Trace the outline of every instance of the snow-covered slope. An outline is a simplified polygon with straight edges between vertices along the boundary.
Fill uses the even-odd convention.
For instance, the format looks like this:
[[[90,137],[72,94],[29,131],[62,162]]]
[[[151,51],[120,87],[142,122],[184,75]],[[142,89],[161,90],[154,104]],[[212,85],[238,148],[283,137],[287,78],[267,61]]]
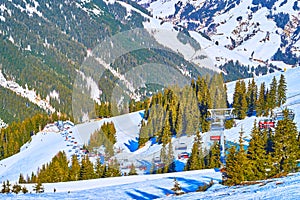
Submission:
[[[145,166],[149,169],[154,158],[159,157],[160,153],[161,145],[153,144],[149,142],[142,148],[137,150],[137,145],[139,134],[140,125],[143,115],[143,111],[137,112],[102,120],[95,120],[82,124],[77,125],[68,130],[59,132],[57,129],[53,129],[54,125],[48,125],[43,131],[32,137],[31,141],[23,146],[21,152],[9,158],[0,161],[0,181],[8,179],[13,181],[17,180],[20,173],[26,174],[30,174],[43,164],[49,162],[58,151],[65,151],[69,158],[76,152],[80,155],[79,147],[84,144],[88,143],[90,135],[96,130],[100,128],[103,123],[112,121],[116,127],[117,135],[117,141],[115,148],[119,153],[115,155],[122,163],[126,158],[128,163],[124,163],[125,167],[133,162],[139,166]],[[300,67],[287,70],[284,74],[287,82],[287,101],[285,105],[294,110],[295,114],[295,121],[300,128],[300,94],[299,90],[300,84],[298,80],[300,76]],[[246,119],[236,121],[237,126],[225,131],[226,140],[237,143],[239,135],[239,131],[243,128],[246,138],[250,139],[251,130],[255,119],[260,120],[255,117],[247,117]],[[183,142],[187,147],[186,151],[190,151],[193,143],[193,137],[184,136],[180,138],[172,139],[175,156],[181,152],[174,149]],[[280,72],[256,78],[257,86],[264,81],[268,87],[274,74],[279,81]],[[227,83],[229,102],[231,102],[234,89],[235,82]],[[75,146],[74,142],[78,143]]]
[[[140,111],[129,114],[101,120],[95,120],[60,131],[56,128],[55,124],[48,124],[43,131],[38,133],[32,137],[31,141],[22,146],[20,153],[0,161],[0,182],[4,181],[8,179],[13,183],[17,181],[20,173],[29,174],[36,171],[39,167],[48,162],[60,151],[66,151],[68,158],[77,151],[79,157],[83,154],[79,149],[80,146],[88,142],[90,135],[101,126],[104,122],[113,121],[117,131],[117,144],[114,146],[121,151],[116,156],[121,162],[121,164],[127,164],[123,162],[126,158],[131,162],[141,163],[148,168],[148,164],[159,154],[161,146],[156,144],[149,142],[142,148],[135,151],[134,147],[136,143],[140,127],[140,123],[144,113]],[[82,199],[83,198],[96,199],[117,197],[120,199],[144,198],[145,199],[162,198],[171,193],[172,183],[173,177],[176,177],[185,192],[194,192],[203,182],[207,183],[212,179],[218,183],[221,178],[221,174],[212,170],[203,170],[205,171],[184,172],[180,173],[157,175],[149,175],[82,181],[65,183],[45,184],[46,193],[39,196],[46,199],[62,198]],[[300,173],[281,179],[276,179],[252,186],[236,187],[226,187],[216,184],[205,193],[191,193],[177,198],[200,199],[204,198],[215,199],[232,199],[267,198],[276,199],[284,197],[295,199],[299,198],[300,180]],[[299,90],[300,84],[298,80],[300,76],[300,68],[293,68],[286,71],[255,78],[258,85],[264,81],[268,87],[274,75],[278,80],[281,73],[284,73],[287,83],[287,101],[285,105],[294,110],[296,115],[295,118],[298,128],[300,127],[300,94]],[[241,127],[245,132],[245,136],[249,138],[253,123],[256,117],[249,117],[243,120],[237,121],[237,126],[231,129],[225,131],[226,139],[233,142],[237,141]],[[188,146],[187,151],[189,151],[192,145],[193,137],[185,137],[178,139],[172,139],[174,147],[183,142]],[[235,82],[227,83],[229,101],[232,101]],[[26,195],[19,195],[18,198],[32,198],[37,197],[31,194]],[[58,193],[51,193],[55,187]],[[32,185],[27,185],[28,189],[32,190]],[[11,198],[11,196],[0,196],[2,198]],[[175,151],[175,154],[180,153]],[[185,162],[178,160],[178,162]]]
[[[247,0],[231,1],[232,0],[209,1],[200,0],[192,1],[183,0],[183,1],[172,0],[168,1],[161,0],[151,1],[136,1],[147,9],[152,13],[154,17],[159,19],[163,22],[173,24],[173,26],[184,27],[191,31],[202,32],[206,33],[211,39],[210,47],[207,47],[207,52],[218,66],[230,60],[236,60],[243,64],[252,66],[273,64],[279,67],[285,62],[284,68],[289,68],[291,64],[296,66],[300,56],[299,45],[299,21],[300,17],[299,12],[299,1],[295,0],[283,1],[274,0],[270,1],[262,0],[251,1]],[[279,58],[279,51],[286,55]],[[274,60],[284,61],[278,63]]]
[[[38,133],[31,138],[31,141],[22,146],[20,152],[6,159],[0,161],[0,182],[6,180],[17,181],[21,172],[25,176],[37,171],[42,165],[48,163],[60,151],[65,151],[69,160],[74,153],[80,156],[84,154],[80,149],[83,144],[87,144],[92,133],[100,128],[103,123],[113,121],[117,132],[117,144],[114,146],[121,149],[125,152],[130,152],[130,142],[133,141],[137,142],[136,139],[138,136],[140,123],[144,112],[129,113],[131,114],[101,120],[97,120],[74,126],[74,127],[60,131],[55,124],[48,124],[43,131]]]
[[[255,81],[259,89],[260,85],[263,81],[268,88],[274,76],[276,77],[277,81],[280,79],[280,74],[284,74],[287,84],[287,102],[281,107],[287,107],[291,109],[295,112],[295,117],[294,121],[295,121],[299,131],[300,129],[300,89],[299,91],[300,85],[299,79],[300,75],[300,69],[298,66],[297,68],[289,69],[285,72],[277,72],[263,76],[259,77],[255,77]],[[258,122],[259,118],[253,117],[249,117],[244,120],[237,121],[237,126],[229,130],[226,130],[225,133],[226,139],[232,141],[238,141],[238,133],[242,127],[245,132],[245,137],[249,137],[255,118]],[[233,100],[233,95],[236,81],[227,83],[228,101],[231,103]],[[250,79],[243,80],[247,83]]]

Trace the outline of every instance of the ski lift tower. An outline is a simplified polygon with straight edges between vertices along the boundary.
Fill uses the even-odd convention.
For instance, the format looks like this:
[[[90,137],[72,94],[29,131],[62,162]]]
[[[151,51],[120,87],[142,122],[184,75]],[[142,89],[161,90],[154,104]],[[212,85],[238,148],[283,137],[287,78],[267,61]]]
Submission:
[[[225,159],[225,138],[224,134],[225,126],[225,121],[228,120],[235,118],[234,117],[233,113],[231,112],[235,109],[233,108],[221,108],[217,109],[208,109],[209,114],[210,112],[210,118],[209,116],[208,120],[211,121],[211,126],[210,133],[214,135],[210,137],[212,138],[217,138],[220,142],[220,154],[221,168],[224,168],[226,164]]]

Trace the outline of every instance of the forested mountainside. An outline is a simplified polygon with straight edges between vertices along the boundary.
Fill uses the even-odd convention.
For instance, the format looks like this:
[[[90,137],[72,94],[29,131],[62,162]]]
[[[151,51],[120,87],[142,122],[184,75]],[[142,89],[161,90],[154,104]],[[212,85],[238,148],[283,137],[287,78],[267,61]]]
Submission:
[[[87,51],[91,50],[105,38],[120,32],[137,28],[143,28],[143,22],[146,22],[151,17],[149,12],[133,2],[113,2],[109,3],[101,0],[87,1],[78,0],[76,1],[64,1],[60,0],[52,1],[36,1],[29,0],[23,1],[13,0],[1,3],[0,8],[0,30],[1,39],[0,44],[1,48],[0,61],[1,71],[6,80],[14,81],[24,88],[34,89],[41,99],[48,99],[53,107],[58,111],[71,115],[72,84],[80,72],[80,67],[84,59],[87,55]],[[117,60],[112,66],[121,70],[126,71],[127,65],[135,66],[150,59],[154,62],[162,62],[167,63],[171,66],[176,66],[182,64],[197,67],[182,59],[173,59],[172,53],[157,52],[150,49],[125,55]],[[95,80],[104,94],[101,100],[106,101],[105,93],[113,86],[118,78],[107,72],[109,78],[102,81],[110,83],[101,84],[101,81]],[[5,104],[5,109],[13,115],[13,102]],[[15,120],[22,120],[29,113],[15,117]],[[5,119],[5,115],[1,115],[0,117]],[[57,95],[50,95],[54,93]]]
[[[24,87],[26,83],[29,88],[34,88],[41,97],[45,99],[53,90],[59,92],[59,100],[54,98],[50,98],[51,103],[57,110],[71,115],[72,84],[76,75],[76,70],[78,70],[86,54],[87,48],[92,48],[103,38],[122,30],[140,26],[143,19],[139,14],[133,12],[132,19],[123,20],[126,14],[126,9],[118,4],[113,4],[108,6],[102,1],[87,2],[77,1],[7,1],[2,3],[0,7],[0,13],[1,39],[0,44],[1,55],[0,57],[1,69],[6,79],[15,81]],[[13,102],[5,104],[8,111],[12,112]],[[21,115],[18,120],[24,119],[25,115]]]
[[[96,85],[99,95],[92,98],[98,102],[110,101],[112,88],[119,84],[120,77],[136,66],[142,65],[146,63],[160,63],[170,66],[189,78],[195,78],[199,75],[211,73],[211,69],[219,72],[223,71],[225,80],[232,80],[260,75],[296,66],[299,59],[299,8],[298,1],[269,1],[255,0],[251,2],[245,1],[157,1],[131,1],[79,0],[71,1],[11,0],[0,3],[0,66],[1,72],[7,81],[14,81],[22,87],[36,92],[38,99],[47,100],[56,111],[72,116],[72,98],[74,81],[80,77],[85,80],[87,92],[91,93],[91,84]],[[145,36],[159,47],[165,47],[165,50],[158,48],[154,49],[146,48],[122,55],[110,64],[117,74],[107,69],[100,78],[96,75],[89,81],[88,75],[80,72],[82,64],[94,48],[106,38],[120,33],[138,28],[166,29],[175,33],[175,37],[167,37],[163,34],[158,34],[154,31]],[[13,101],[5,102],[1,100],[0,105],[5,109],[0,116],[6,122],[19,121],[30,115],[41,111],[33,106],[29,110],[25,109],[16,116]],[[144,95],[149,94],[149,90],[156,91],[159,86],[147,84],[142,88],[135,88],[131,91]],[[194,51],[200,50],[205,52],[205,56],[195,56],[196,62],[193,57],[188,57],[189,52],[177,43],[184,46],[191,45]],[[21,104],[27,107],[33,102],[19,96],[14,97],[10,91],[5,95],[17,102],[26,101]],[[209,58],[211,63],[209,70],[205,69],[205,64],[201,65],[203,57]],[[43,109],[44,113],[50,113],[49,109]],[[88,93],[84,96],[94,96]]]

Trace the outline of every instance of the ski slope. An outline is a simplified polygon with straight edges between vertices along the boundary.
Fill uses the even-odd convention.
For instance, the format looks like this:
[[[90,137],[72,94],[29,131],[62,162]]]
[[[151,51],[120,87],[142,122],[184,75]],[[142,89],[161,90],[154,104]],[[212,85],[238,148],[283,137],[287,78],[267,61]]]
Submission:
[[[296,199],[300,198],[300,173],[281,179],[275,179],[265,183],[250,186],[238,187],[225,187],[218,184],[221,179],[221,174],[211,169],[202,171],[180,172],[171,174],[153,175],[144,175],[102,179],[63,183],[44,184],[46,193],[37,195],[32,194],[8,195],[0,195],[1,199],[9,198],[30,199],[55,199],[59,198],[80,199],[144,199],[164,198],[173,191],[169,190],[173,187],[173,178],[177,177],[180,184],[185,192],[194,192],[200,184],[208,183],[212,178],[216,184],[205,193],[191,193],[178,197],[173,197],[180,199],[248,199],[252,198],[275,199],[280,199],[284,197],[288,199]],[[60,151],[65,151],[69,159],[77,151],[80,158],[83,154],[79,151],[79,147],[87,143],[91,134],[96,130],[100,128],[103,123],[113,121],[115,125],[117,133],[117,141],[115,148],[121,151],[115,156],[125,165],[135,162],[136,166],[141,165],[145,165],[149,170],[149,165],[156,156],[159,156],[161,145],[149,142],[142,148],[137,150],[135,148],[143,115],[143,111],[139,111],[133,113],[101,120],[93,120],[61,131],[53,124],[47,125],[44,130],[31,137],[31,141],[22,146],[19,153],[6,159],[0,161],[0,181],[10,180],[11,184],[17,182],[20,172],[25,176],[37,171],[39,167],[48,162]],[[294,110],[296,115],[295,120],[299,129],[300,121],[300,94],[299,90],[300,84],[298,80],[300,76],[300,67],[287,70],[284,74],[287,82],[287,101],[285,105]],[[239,132],[243,127],[245,138],[250,139],[251,130],[255,119],[259,120],[259,118],[253,117],[248,117],[243,120],[237,120],[237,126],[225,131],[226,140],[234,142],[238,142]],[[188,146],[186,151],[190,152],[194,138],[185,136],[180,138],[172,138],[174,149],[179,143],[184,143]],[[255,78],[257,85],[264,81],[268,87],[274,75],[275,75],[278,81],[281,73],[277,73]],[[227,83],[229,101],[232,101],[235,82]],[[187,160],[177,160],[182,167]],[[32,185],[28,184],[27,188],[32,191]],[[127,163],[123,163],[124,159],[128,159]],[[175,151],[175,156],[181,151]],[[53,193],[54,187],[57,192]],[[143,170],[138,173],[143,174]]]

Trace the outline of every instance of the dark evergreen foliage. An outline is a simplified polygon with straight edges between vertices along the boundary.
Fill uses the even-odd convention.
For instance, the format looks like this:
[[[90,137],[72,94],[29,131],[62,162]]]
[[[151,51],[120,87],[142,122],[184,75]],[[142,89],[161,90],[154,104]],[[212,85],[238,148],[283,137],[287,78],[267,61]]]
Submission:
[[[14,184],[12,188],[12,192],[16,194],[19,194],[17,193],[21,192],[22,188],[20,185],[16,184]]]
[[[43,127],[52,120],[47,115],[43,114],[37,114],[30,118],[26,118],[23,122],[15,122],[10,125],[5,129],[1,129],[0,132],[0,160],[6,158],[19,152],[22,145],[29,141],[32,135],[42,130]]]
[[[183,192],[181,187],[176,178],[174,176],[174,181],[173,179],[174,184],[173,188],[171,190],[175,192],[173,193],[177,196],[184,194],[184,192]]]
[[[33,187],[33,191],[35,191],[37,193],[43,193],[44,192],[44,188],[41,182],[38,181]]]

